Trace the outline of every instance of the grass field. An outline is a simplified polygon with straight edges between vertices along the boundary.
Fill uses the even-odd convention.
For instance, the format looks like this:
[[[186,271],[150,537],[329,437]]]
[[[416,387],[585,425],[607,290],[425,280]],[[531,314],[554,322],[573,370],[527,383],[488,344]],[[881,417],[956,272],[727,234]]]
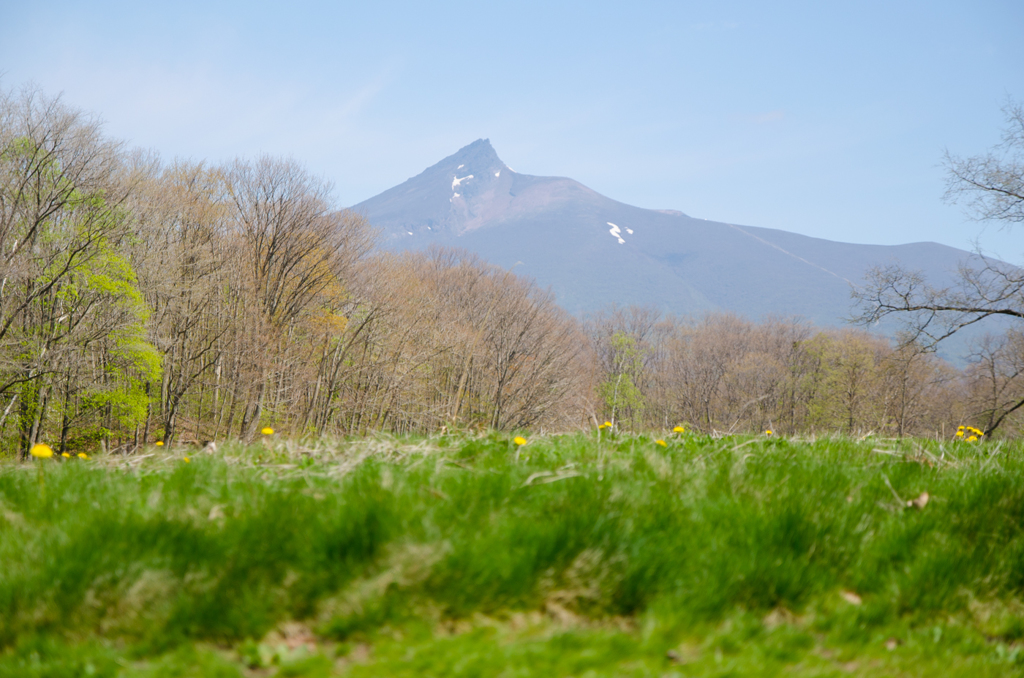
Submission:
[[[1024,672],[1024,445],[830,439],[816,441],[675,435],[659,446],[652,437],[596,434],[532,438],[520,448],[504,435],[261,444],[226,448],[212,455],[182,449],[86,460],[0,462],[0,677],[169,676],[1006,676]]]

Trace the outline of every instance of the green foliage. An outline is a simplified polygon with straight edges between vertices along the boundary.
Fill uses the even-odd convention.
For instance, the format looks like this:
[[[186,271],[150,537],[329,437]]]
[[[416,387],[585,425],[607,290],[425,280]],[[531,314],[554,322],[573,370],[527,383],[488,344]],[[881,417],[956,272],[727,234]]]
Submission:
[[[842,341],[826,334],[818,334],[803,344],[807,349],[807,359],[813,366],[804,377],[802,387],[809,395],[807,403],[807,425],[813,430],[853,432],[857,425],[866,421],[878,421],[880,413],[872,410],[880,405],[871,396],[879,379],[873,347],[869,344],[854,337],[849,337]]]
[[[635,339],[624,332],[615,332],[608,342],[612,352],[611,361],[612,368],[605,379],[599,386],[599,393],[612,420],[620,420],[636,428],[643,424],[644,398],[638,384],[643,377],[644,363],[644,356]]]
[[[98,243],[97,254],[82,268],[84,287],[91,293],[109,298],[115,307],[122,309],[143,323],[150,315],[141,292],[138,288],[137,277],[128,260],[103,239]]]
[[[51,292],[37,295],[24,309],[25,321],[14,326],[5,363],[6,374],[0,372],[0,380],[21,377],[19,416],[16,429],[24,439],[38,417],[43,417],[40,435],[45,436],[47,417],[56,421],[76,420],[79,440],[87,439],[98,427],[106,434],[110,425],[130,429],[145,418],[150,399],[144,385],[161,377],[161,354],[147,339],[148,310],[131,264],[117,237],[130,217],[123,207],[108,205],[102,190],[84,192],[71,184],[56,158],[34,167],[36,156],[43,154],[31,139],[18,139],[2,159],[15,162],[60,197],[61,209],[35,224],[37,246],[32,265],[39,265],[27,287],[38,290],[50,284]],[[63,392],[64,397],[51,398],[48,411],[40,409],[43,388]],[[101,366],[103,377],[75,378],[85,365]],[[110,414],[105,422],[83,420],[89,412]]]
[[[158,380],[161,374],[161,355],[155,347],[144,339],[146,330],[141,323],[134,323],[109,334],[110,345],[107,352],[109,359],[107,370],[110,379],[103,387],[86,392],[82,398],[87,409],[98,409],[109,407],[113,415],[122,427],[129,428],[145,419],[151,398],[145,391],[146,383]]]
[[[148,311],[122,240],[132,217],[125,207],[109,202],[104,190],[81,165],[101,156],[101,152],[54,137],[19,136],[5,146],[0,161],[7,180],[32,185],[31,200],[23,190],[9,194],[3,185],[0,189],[8,197],[14,228],[7,236],[23,247],[11,251],[17,279],[7,280],[5,312],[17,312],[20,317],[0,316],[0,324],[7,329],[0,346],[0,385],[6,384],[9,398],[15,391],[20,399],[13,428],[0,431],[26,442],[38,421],[38,436],[46,439],[55,428],[75,422],[79,441],[85,439],[98,428],[132,427],[144,418],[148,402],[143,383],[160,378],[161,355],[146,338]],[[89,184],[78,185],[74,177],[90,176]],[[8,438],[3,447],[10,451],[13,447]]]

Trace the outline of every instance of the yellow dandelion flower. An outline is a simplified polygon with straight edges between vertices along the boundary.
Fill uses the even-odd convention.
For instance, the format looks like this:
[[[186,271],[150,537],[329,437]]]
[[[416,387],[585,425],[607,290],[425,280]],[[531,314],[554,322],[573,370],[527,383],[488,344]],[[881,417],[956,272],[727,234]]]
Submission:
[[[164,444],[164,442],[159,440],[154,443],[156,447],[157,446],[163,446]]]
[[[765,431],[765,435],[767,436],[771,436],[773,435],[773,431],[769,429]]]
[[[77,456],[81,459],[85,460],[89,459],[88,455],[84,452],[80,452]]]
[[[965,439],[968,442],[973,442],[977,441],[977,437],[973,435]]]
[[[513,440],[513,441],[517,446],[521,446],[527,444],[527,440],[521,436],[516,436]]]
[[[961,430],[958,430],[955,435],[957,437],[964,437],[964,432],[961,428]]]
[[[185,463],[190,463],[190,459],[188,457],[184,457],[183,459]]]
[[[658,440],[656,440],[655,443],[663,447],[667,447],[667,443],[664,440],[660,439]]]
[[[30,450],[30,454],[35,457],[40,458],[51,458],[54,454],[51,447],[44,443],[36,443]]]
[[[274,429],[270,427],[265,427],[261,429],[261,433],[266,436],[273,435],[274,433]]]
[[[601,430],[608,428],[612,426],[611,422],[607,421],[604,422],[598,426],[598,429]]]
[[[673,428],[673,432],[676,433],[684,433],[686,429],[682,425],[678,425]]]
[[[60,454],[62,455],[61,456],[65,458],[70,458],[71,456],[68,452],[64,452]]]

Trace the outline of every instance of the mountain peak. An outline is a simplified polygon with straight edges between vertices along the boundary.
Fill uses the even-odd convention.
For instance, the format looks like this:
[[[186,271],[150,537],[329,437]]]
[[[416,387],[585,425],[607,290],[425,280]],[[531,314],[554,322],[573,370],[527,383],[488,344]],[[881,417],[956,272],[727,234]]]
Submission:
[[[465,146],[427,170],[429,172],[436,168],[443,171],[455,171],[467,173],[500,170],[506,167],[499,157],[488,139],[479,139]]]
[[[487,154],[496,158],[498,157],[494,149],[489,140],[490,139],[482,138],[476,140],[460,149],[453,155],[474,154]]]
[[[390,240],[407,238],[419,233],[425,236],[457,235],[480,226],[491,216],[503,209],[512,198],[511,191],[516,174],[501,161],[488,139],[482,138],[469,144],[398,186],[353,207],[358,212],[374,215],[377,225],[384,228]]]

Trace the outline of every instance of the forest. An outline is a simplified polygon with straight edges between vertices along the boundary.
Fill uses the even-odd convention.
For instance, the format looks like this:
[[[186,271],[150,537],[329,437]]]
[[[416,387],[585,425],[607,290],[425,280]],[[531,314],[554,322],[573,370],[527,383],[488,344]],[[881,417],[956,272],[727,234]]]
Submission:
[[[551,292],[462,250],[436,248],[426,252],[397,254],[377,249],[373,224],[337,205],[330,183],[291,159],[264,156],[217,165],[191,160],[166,160],[106,136],[97,118],[33,89],[0,92],[0,456],[25,456],[36,442],[46,442],[59,452],[133,451],[144,445],[254,439],[265,426],[291,437],[428,433],[452,429],[571,431],[608,422],[623,430],[686,428],[710,434],[764,432],[781,435],[921,436],[949,439],[965,423],[1006,438],[1019,435],[1023,421],[1012,409],[1024,396],[1024,334],[1016,330],[980,341],[964,370],[942,361],[919,342],[888,340],[858,328],[817,328],[796,318],[767,317],[754,321],[723,313],[697,318],[668,317],[651,308],[614,307],[579,319],[560,309]]]

